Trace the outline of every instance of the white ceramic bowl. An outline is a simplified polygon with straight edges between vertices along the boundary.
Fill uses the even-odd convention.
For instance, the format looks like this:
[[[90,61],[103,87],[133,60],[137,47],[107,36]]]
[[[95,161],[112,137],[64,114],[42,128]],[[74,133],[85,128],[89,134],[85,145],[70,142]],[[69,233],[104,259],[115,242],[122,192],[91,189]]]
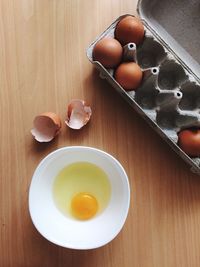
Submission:
[[[128,178],[125,171],[119,162],[112,156],[107,153],[97,149],[89,147],[77,146],[72,146],[59,149],[51,153],[43,159],[35,170],[30,187],[29,194],[29,210],[33,223],[39,232],[48,240],[63,247],[75,249],[93,249],[104,245],[111,241],[121,230],[125,222],[128,212],[130,200],[130,191]],[[56,206],[53,197],[52,189],[54,180],[59,171],[69,164],[81,161],[90,162],[102,168],[106,173],[109,179],[111,186],[111,196],[109,204],[103,212],[98,216],[86,221],[80,221],[69,218],[61,213]]]

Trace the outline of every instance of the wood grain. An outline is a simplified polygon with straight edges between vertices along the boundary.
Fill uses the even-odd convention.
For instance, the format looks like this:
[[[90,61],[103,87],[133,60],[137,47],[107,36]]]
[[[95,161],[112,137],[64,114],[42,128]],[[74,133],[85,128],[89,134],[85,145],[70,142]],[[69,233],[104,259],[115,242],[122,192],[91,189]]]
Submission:
[[[0,267],[61,267],[65,266],[110,267],[122,266],[127,267],[196,267],[200,265],[200,178],[189,171],[188,167],[168,146],[114,91],[105,81],[99,79],[98,75],[86,58],[86,48],[112,21],[122,14],[129,13],[136,14],[136,0],[117,0],[105,1],[91,0],[85,1],[73,0],[0,0],[0,117],[1,121],[0,136]],[[129,215],[124,228],[114,241],[102,248],[89,251],[74,251],[58,247],[45,240],[36,230],[32,224],[28,210],[28,190],[33,172],[40,160],[50,152],[58,148],[69,145],[86,145],[100,148],[114,155],[124,166],[129,176],[131,187],[131,203]],[[75,132],[63,127],[62,134],[51,143],[44,145],[36,143],[31,137],[30,132],[34,116],[45,111],[55,111],[65,120],[66,105],[73,98],[82,98],[91,103],[93,111],[91,123],[81,131]]]

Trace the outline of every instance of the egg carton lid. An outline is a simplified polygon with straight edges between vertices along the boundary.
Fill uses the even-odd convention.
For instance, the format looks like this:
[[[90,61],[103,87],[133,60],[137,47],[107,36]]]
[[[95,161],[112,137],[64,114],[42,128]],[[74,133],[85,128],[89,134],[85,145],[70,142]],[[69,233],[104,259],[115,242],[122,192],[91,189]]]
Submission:
[[[167,0],[139,0],[137,6],[137,11],[139,15],[146,27],[153,31],[156,36],[164,46],[166,46],[170,51],[184,66],[188,71],[190,73],[200,82],[200,55],[199,51],[200,37],[200,0],[175,0],[171,1]]]

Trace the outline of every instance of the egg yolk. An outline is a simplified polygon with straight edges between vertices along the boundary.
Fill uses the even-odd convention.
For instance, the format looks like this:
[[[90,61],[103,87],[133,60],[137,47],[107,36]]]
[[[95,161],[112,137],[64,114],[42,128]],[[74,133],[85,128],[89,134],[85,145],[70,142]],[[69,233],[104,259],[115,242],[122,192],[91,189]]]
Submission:
[[[74,217],[81,220],[86,220],[92,218],[96,213],[98,209],[98,203],[95,197],[87,193],[79,193],[73,197],[71,203],[71,210]]]

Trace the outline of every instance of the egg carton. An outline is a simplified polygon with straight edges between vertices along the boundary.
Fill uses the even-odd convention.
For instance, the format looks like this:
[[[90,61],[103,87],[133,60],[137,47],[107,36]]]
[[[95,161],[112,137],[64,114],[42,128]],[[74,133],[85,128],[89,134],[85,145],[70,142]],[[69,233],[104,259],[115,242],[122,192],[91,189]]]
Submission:
[[[191,167],[192,172],[200,174],[200,158],[190,158],[178,145],[178,132],[185,128],[196,126],[200,126],[200,84],[198,79],[194,73],[189,68],[168,46],[143,20],[145,35],[143,42],[137,46],[132,42],[123,47],[123,61],[135,61],[141,68],[143,72],[143,79],[141,84],[136,90],[130,91],[125,91],[117,82],[114,77],[114,69],[107,69],[100,63],[93,60],[92,55],[95,44],[104,37],[114,37],[115,27],[120,20],[126,16],[130,16],[129,13],[118,18],[91,44],[87,50],[87,55],[89,59],[96,67],[100,72],[100,77],[107,80],[120,94],[169,144]]]

